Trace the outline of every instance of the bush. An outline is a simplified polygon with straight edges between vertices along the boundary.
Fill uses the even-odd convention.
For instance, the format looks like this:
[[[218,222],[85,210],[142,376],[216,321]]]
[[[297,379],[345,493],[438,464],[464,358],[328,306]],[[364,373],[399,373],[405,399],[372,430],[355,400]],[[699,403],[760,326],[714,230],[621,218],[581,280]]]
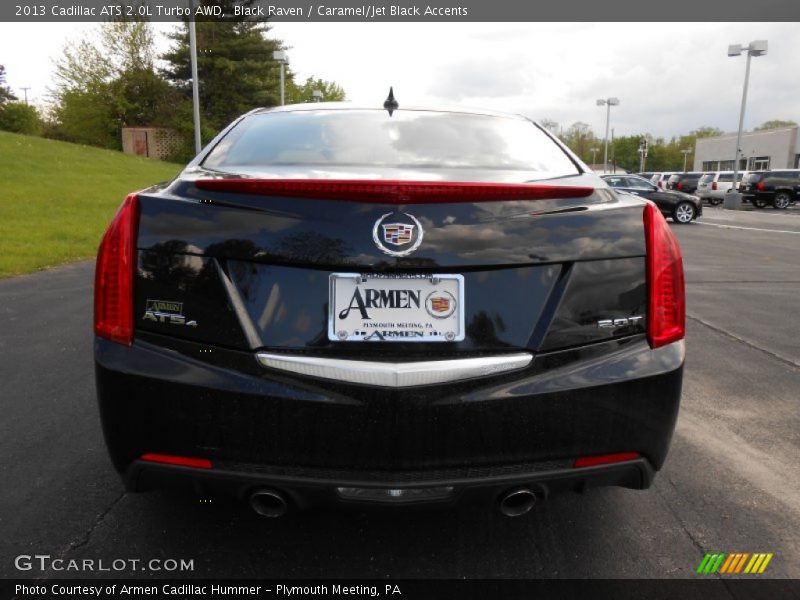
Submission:
[[[43,129],[43,123],[36,108],[21,102],[10,102],[3,105],[0,109],[0,130],[4,130],[16,133],[31,135],[40,135]]]

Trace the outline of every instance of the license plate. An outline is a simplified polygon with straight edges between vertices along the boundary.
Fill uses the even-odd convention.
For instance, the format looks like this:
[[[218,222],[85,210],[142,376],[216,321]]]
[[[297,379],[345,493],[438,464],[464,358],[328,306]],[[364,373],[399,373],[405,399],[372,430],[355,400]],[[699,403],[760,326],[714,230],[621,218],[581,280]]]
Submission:
[[[424,276],[344,273],[335,273],[330,275],[328,338],[334,341],[365,342],[451,342],[464,340],[464,277],[458,274],[428,275]]]

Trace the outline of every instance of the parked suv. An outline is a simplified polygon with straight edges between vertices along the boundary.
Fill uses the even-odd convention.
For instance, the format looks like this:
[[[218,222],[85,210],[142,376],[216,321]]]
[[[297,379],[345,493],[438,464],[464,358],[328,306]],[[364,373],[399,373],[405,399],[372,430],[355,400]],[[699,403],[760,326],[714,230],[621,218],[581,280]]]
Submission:
[[[673,174],[672,172],[664,172],[660,173],[656,173],[649,179],[653,184],[662,189],[667,189],[667,183],[669,179]]]
[[[699,180],[703,174],[702,172],[686,172],[682,173],[676,173],[670,176],[667,185],[667,189],[677,190],[686,193],[693,194],[697,189]]]
[[[705,173],[699,180],[695,194],[703,200],[707,201],[712,205],[718,205],[722,203],[726,194],[733,186],[733,171],[717,171],[715,172]],[[745,173],[739,172],[737,176],[737,182],[741,182]]]
[[[778,209],[785,209],[800,198],[800,169],[786,169],[760,172],[751,174],[742,185],[742,191],[744,199],[749,201],[758,208],[762,208],[769,204]]]

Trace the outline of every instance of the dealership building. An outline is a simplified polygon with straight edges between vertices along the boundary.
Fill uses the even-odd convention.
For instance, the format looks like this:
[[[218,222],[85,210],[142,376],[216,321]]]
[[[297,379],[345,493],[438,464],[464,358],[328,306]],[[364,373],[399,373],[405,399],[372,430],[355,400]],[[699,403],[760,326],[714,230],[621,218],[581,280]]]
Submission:
[[[739,170],[762,170],[794,168],[800,168],[800,152],[798,126],[793,126],[762,131],[743,133],[740,148],[741,154]],[[733,133],[715,137],[697,139],[694,157],[694,170],[704,172],[722,170],[733,170],[736,139],[737,135]]]

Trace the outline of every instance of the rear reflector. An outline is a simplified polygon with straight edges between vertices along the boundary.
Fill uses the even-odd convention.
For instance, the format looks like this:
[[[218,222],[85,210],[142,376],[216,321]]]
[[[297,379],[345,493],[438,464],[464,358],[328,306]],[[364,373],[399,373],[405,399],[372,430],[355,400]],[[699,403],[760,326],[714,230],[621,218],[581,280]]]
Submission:
[[[194,182],[198,188],[212,191],[270,196],[336,200],[356,202],[395,204],[457,203],[495,201],[554,199],[587,197],[594,191],[593,187],[562,186],[545,184],[502,184],[475,182],[450,182],[444,183],[413,181],[379,180],[304,180],[244,179],[201,179]]]
[[[660,211],[653,203],[647,203],[644,212],[644,218],[647,258],[648,309],[647,324],[647,335],[650,346],[656,348],[685,338],[685,299],[684,276],[681,252],[677,241]]]
[[[95,270],[94,326],[95,334],[106,339],[131,346],[133,339],[133,283],[136,259],[135,247],[137,234],[138,214],[138,202],[136,194],[131,194],[126,198],[106,231],[99,248]]]
[[[623,462],[637,459],[641,457],[639,453],[633,452],[627,452],[625,453],[619,453],[586,457],[582,457],[575,460],[573,467],[578,468],[595,466]]]
[[[205,469],[212,469],[212,464],[210,459],[185,457],[152,453],[145,453],[139,458],[144,461],[180,466]]]

